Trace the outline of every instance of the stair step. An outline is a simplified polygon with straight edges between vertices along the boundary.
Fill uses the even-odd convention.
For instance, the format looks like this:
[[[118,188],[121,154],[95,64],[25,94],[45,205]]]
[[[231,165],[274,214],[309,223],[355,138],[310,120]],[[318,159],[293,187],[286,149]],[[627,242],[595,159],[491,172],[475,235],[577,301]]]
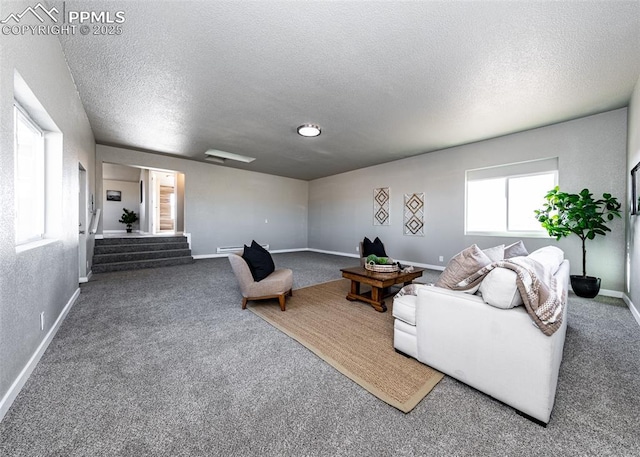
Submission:
[[[183,242],[173,242],[129,244],[97,245],[94,248],[94,255],[112,254],[134,252],[167,250],[180,249],[189,249],[188,243],[185,241]]]
[[[95,240],[95,246],[118,245],[131,244],[164,243],[187,242],[187,238],[184,236],[140,236],[136,237],[113,237],[98,239]]]
[[[186,249],[160,250],[152,251],[130,252],[126,252],[103,254],[94,255],[93,260],[93,265],[100,264],[115,263],[124,262],[156,259],[182,257],[186,257],[191,256],[191,252],[188,248]]]
[[[192,256],[186,256],[184,257],[179,257],[133,261],[111,263],[92,265],[92,273],[99,273],[137,269],[181,265],[194,263],[194,260]]]

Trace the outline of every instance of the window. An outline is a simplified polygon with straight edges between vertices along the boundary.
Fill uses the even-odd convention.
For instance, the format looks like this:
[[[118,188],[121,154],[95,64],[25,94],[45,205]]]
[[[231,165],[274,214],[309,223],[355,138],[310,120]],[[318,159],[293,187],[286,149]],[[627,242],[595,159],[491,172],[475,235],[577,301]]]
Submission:
[[[535,217],[534,210],[541,207],[547,192],[558,184],[558,158],[553,158],[466,171],[466,210],[465,233],[470,234],[518,236],[548,236]]]
[[[18,104],[14,104],[14,129],[15,177],[15,213],[16,245],[23,244],[43,238],[45,233],[45,171],[44,136],[43,132]]]

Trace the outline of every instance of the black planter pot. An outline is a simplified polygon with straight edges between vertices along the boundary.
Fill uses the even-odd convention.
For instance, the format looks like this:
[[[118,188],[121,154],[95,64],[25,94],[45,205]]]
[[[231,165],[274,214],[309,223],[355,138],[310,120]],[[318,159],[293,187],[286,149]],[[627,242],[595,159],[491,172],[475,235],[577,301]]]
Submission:
[[[600,290],[601,278],[591,277],[592,276],[571,275],[570,278],[571,285],[574,292],[577,296],[585,298],[593,298],[597,296]]]
[[[126,229],[127,233],[132,233],[132,229],[130,228],[128,228]]]

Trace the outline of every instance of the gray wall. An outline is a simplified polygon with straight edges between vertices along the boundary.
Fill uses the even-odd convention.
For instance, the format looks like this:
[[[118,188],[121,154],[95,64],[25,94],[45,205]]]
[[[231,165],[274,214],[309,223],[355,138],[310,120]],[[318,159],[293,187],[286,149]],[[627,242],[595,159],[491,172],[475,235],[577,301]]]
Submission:
[[[57,318],[78,289],[79,270],[78,263],[78,185],[79,162],[87,171],[90,195],[95,192],[95,143],[87,118],[68,70],[60,44],[55,36],[24,36],[2,36],[0,77],[0,208],[0,302],[0,398],[6,398],[10,388],[46,336]],[[17,70],[63,134],[63,146],[61,196],[61,217],[63,225],[60,234],[53,243],[17,254],[14,237],[14,190],[13,99],[14,70]],[[13,2],[2,10],[7,14],[11,11],[20,12],[33,2]],[[40,331],[39,316],[41,312],[45,312],[45,330]]]
[[[96,170],[99,188],[101,184],[102,162],[178,171],[184,174],[185,216],[185,232],[191,233],[192,255],[215,255],[217,247],[244,245],[254,239],[261,243],[269,243],[271,250],[307,248],[308,196],[308,182],[299,180],[228,168],[221,166],[108,146],[97,145]]]
[[[443,267],[450,258],[466,246],[476,242],[482,248],[515,241],[511,238],[474,236],[464,236],[464,212],[465,170],[555,156],[559,157],[559,179],[562,190],[574,192],[588,186],[594,193],[610,192],[622,200],[625,193],[627,109],[614,111],[537,129],[440,151],[312,181],[309,187],[309,248],[355,254],[355,247],[364,236],[381,237],[390,256],[401,260]],[[604,289],[622,291],[624,286],[624,271],[625,237],[623,220],[617,220],[611,225],[612,231],[607,237],[591,241],[587,247],[587,274],[602,277]],[[402,230],[403,193],[425,192],[425,237],[405,237]],[[548,244],[557,244],[571,262],[572,274],[581,274],[581,246],[577,236],[558,241],[548,238],[527,238],[523,240],[530,251]],[[391,226],[373,226],[372,192],[376,187],[391,187]],[[444,256],[444,262],[439,262],[439,256]]]
[[[626,293],[636,311],[636,316],[640,316],[640,215],[632,216],[628,210],[626,216],[628,221],[627,230],[627,238],[628,250],[626,259],[627,269]],[[629,106],[628,129],[628,157],[627,162],[628,202],[631,198],[631,186],[630,171],[640,160],[640,78],[637,83]]]
[[[102,210],[103,230],[108,231],[126,231],[126,225],[118,222],[123,214],[123,207],[138,213],[140,206],[139,194],[140,190],[139,182],[135,182],[114,180],[103,180],[102,204],[103,212]],[[106,196],[106,190],[117,190],[121,191],[121,201],[107,201]],[[139,221],[132,225],[134,231],[139,230]]]

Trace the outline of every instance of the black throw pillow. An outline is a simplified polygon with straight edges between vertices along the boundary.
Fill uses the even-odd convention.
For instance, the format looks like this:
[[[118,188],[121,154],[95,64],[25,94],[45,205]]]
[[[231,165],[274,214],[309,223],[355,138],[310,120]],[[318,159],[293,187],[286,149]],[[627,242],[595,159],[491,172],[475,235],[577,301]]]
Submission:
[[[378,238],[377,236],[373,242],[366,236],[363,241],[363,257],[367,257],[372,254],[376,255],[378,257],[387,257],[382,241]]]
[[[275,265],[269,252],[254,241],[253,241],[251,246],[244,246],[243,258],[247,263],[253,276],[254,280],[258,282],[269,276],[275,269]]]
[[[269,274],[275,270],[275,265],[273,261],[272,257],[268,250],[267,250],[259,244],[254,240],[252,240],[251,248],[257,249],[259,251],[263,253],[268,257],[268,261],[269,265],[268,266],[271,270]]]

